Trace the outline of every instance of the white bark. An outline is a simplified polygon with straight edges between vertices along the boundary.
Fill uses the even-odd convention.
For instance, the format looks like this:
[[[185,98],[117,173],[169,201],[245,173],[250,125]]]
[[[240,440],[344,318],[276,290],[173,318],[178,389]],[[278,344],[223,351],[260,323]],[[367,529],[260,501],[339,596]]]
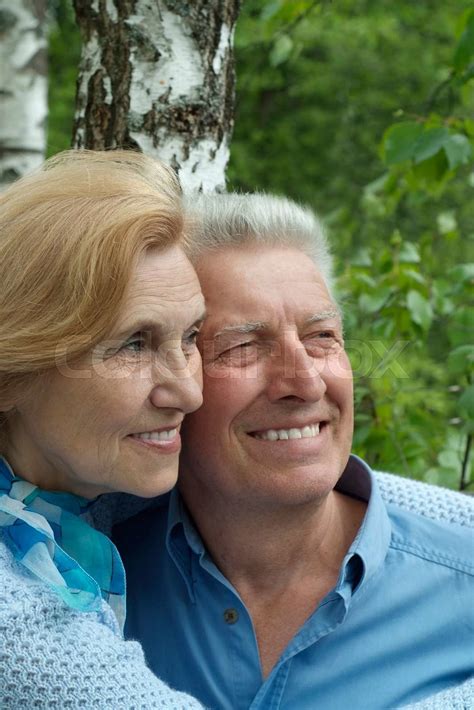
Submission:
[[[150,5],[146,0],[141,0],[136,7],[137,13],[130,18],[130,22],[143,28],[155,27],[154,46],[161,56],[158,71],[154,62],[149,60],[136,50],[132,54],[132,74],[130,112],[132,124],[137,123],[133,118],[146,115],[158,101],[179,107],[182,101],[193,104],[198,103],[205,76],[202,53],[181,17],[163,9],[159,18],[159,7]],[[144,130],[131,130],[130,134],[134,141],[149,153],[153,152],[164,161],[176,167],[181,183],[186,190],[221,191],[225,190],[225,172],[229,156],[230,137],[227,131],[222,137],[202,135],[190,143],[187,136],[163,124],[155,131],[151,141]],[[219,74],[225,53],[232,50],[233,33],[224,23],[221,28],[221,38],[212,63],[214,73]]]
[[[0,0],[0,91],[1,95],[0,122],[0,189],[40,165],[44,159],[46,144],[47,93],[46,56],[46,39],[44,23],[44,15],[45,3],[28,0]]]
[[[75,0],[76,13],[83,30],[84,40],[78,94],[75,135],[75,145],[89,148],[132,147],[164,160],[176,169],[184,189],[209,191],[225,189],[225,171],[229,156],[230,136],[233,124],[233,31],[240,0],[196,0],[192,3],[175,0],[132,0],[115,4],[110,0]],[[111,59],[119,55],[123,65],[118,69]]]

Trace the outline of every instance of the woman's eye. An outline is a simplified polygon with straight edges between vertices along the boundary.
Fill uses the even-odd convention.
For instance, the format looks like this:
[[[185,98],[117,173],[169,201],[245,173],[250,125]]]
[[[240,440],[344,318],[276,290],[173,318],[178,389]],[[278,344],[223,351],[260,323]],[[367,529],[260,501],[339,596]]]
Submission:
[[[146,345],[146,339],[144,334],[135,334],[132,336],[123,343],[118,352],[127,352],[138,353],[143,351]]]
[[[197,338],[199,334],[199,330],[200,329],[196,328],[191,331],[185,335],[182,342],[183,342],[184,349],[188,349],[192,348],[196,346]]]

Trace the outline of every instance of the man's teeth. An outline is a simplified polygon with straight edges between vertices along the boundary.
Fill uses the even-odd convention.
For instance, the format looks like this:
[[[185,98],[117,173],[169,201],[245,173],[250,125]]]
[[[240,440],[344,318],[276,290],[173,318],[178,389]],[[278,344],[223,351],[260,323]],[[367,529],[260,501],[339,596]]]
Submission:
[[[133,435],[133,438],[144,440],[157,441],[165,441],[172,440],[176,436],[177,432],[177,427],[172,429],[158,432],[145,432]]]
[[[271,441],[295,439],[316,437],[319,433],[320,428],[318,424],[306,426],[302,428],[280,429],[279,430],[271,429],[259,433],[254,435],[256,439]]]

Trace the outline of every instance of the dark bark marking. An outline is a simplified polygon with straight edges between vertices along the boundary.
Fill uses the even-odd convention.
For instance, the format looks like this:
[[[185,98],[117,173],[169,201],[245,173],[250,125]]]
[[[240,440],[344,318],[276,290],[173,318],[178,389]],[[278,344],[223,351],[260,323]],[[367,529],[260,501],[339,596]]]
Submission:
[[[17,17],[14,13],[7,9],[0,9],[0,36],[10,31],[17,23]]]
[[[43,76],[47,76],[48,70],[48,57],[46,48],[40,48],[28,61],[19,71],[22,72],[32,70],[36,73]]]
[[[169,103],[171,87],[166,88],[144,117],[130,111],[131,52],[134,47],[142,59],[155,65],[158,75],[160,70],[160,54],[153,42],[152,28],[127,25],[127,19],[135,10],[136,0],[121,0],[117,5],[118,19],[115,23],[106,11],[105,0],[99,0],[99,12],[92,11],[91,0],[74,0],[77,19],[86,41],[96,31],[101,48],[101,70],[91,77],[87,90],[86,104],[83,117],[77,121],[74,130],[77,137],[80,128],[84,133],[84,147],[99,149],[122,146],[138,147],[129,135],[131,131],[143,132],[152,138],[155,147],[172,135],[180,135],[183,140],[186,158],[193,144],[207,137],[221,143],[225,136],[230,136],[233,127],[235,72],[232,52],[228,48],[221,59],[221,70],[215,74],[212,64],[220,42],[222,23],[226,23],[230,29],[234,26],[240,7],[240,0],[161,0],[163,6],[180,18],[185,33],[194,41],[201,55],[204,69],[203,85],[193,96]],[[105,103],[104,81],[106,77],[110,80],[112,99],[110,106]],[[159,1],[155,1],[159,12]]]
[[[85,110],[83,119],[75,121],[73,132],[77,137],[79,129],[84,129],[84,140],[83,145],[76,136],[77,146],[93,149],[100,149],[120,147],[137,147],[136,142],[132,140],[129,134],[128,118],[130,101],[130,88],[132,69],[130,61],[130,48],[133,43],[133,35],[125,21],[134,12],[135,0],[121,0],[117,8],[118,21],[114,21],[107,12],[105,0],[99,0],[99,12],[93,12],[90,0],[74,0],[77,19],[85,40],[89,40],[93,32],[97,32],[99,43],[101,47],[101,68],[90,80],[88,84]],[[104,83],[110,81],[110,103],[106,103],[107,95]],[[78,95],[78,104],[82,100]],[[83,108],[78,105],[77,110]]]

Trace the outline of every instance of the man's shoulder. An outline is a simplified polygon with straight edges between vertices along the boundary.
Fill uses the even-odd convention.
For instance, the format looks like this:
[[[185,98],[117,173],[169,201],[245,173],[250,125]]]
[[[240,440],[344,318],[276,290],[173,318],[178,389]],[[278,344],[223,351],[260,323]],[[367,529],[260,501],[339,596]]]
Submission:
[[[474,501],[470,496],[454,491],[396,475],[382,472],[375,472],[377,484],[387,508],[391,523],[391,536],[390,547],[435,564],[443,565],[467,574],[473,574],[474,516]]]
[[[433,520],[457,524],[468,527],[474,528],[474,498],[466,494],[394,474],[376,471],[375,475],[382,497],[386,503],[391,504]]]
[[[389,503],[387,509],[391,523],[391,537],[389,545],[390,549],[415,557],[428,563],[444,566],[461,573],[474,576],[474,561],[473,557],[474,535],[474,529],[455,522],[443,520],[436,520],[419,512],[404,508],[397,504]]]
[[[135,545],[142,545],[145,540],[148,542],[153,539],[161,538],[162,535],[166,535],[168,516],[169,497],[163,497],[160,501],[159,505],[144,510],[124,521],[114,526],[112,532],[112,538],[122,552],[123,548],[129,549]]]

